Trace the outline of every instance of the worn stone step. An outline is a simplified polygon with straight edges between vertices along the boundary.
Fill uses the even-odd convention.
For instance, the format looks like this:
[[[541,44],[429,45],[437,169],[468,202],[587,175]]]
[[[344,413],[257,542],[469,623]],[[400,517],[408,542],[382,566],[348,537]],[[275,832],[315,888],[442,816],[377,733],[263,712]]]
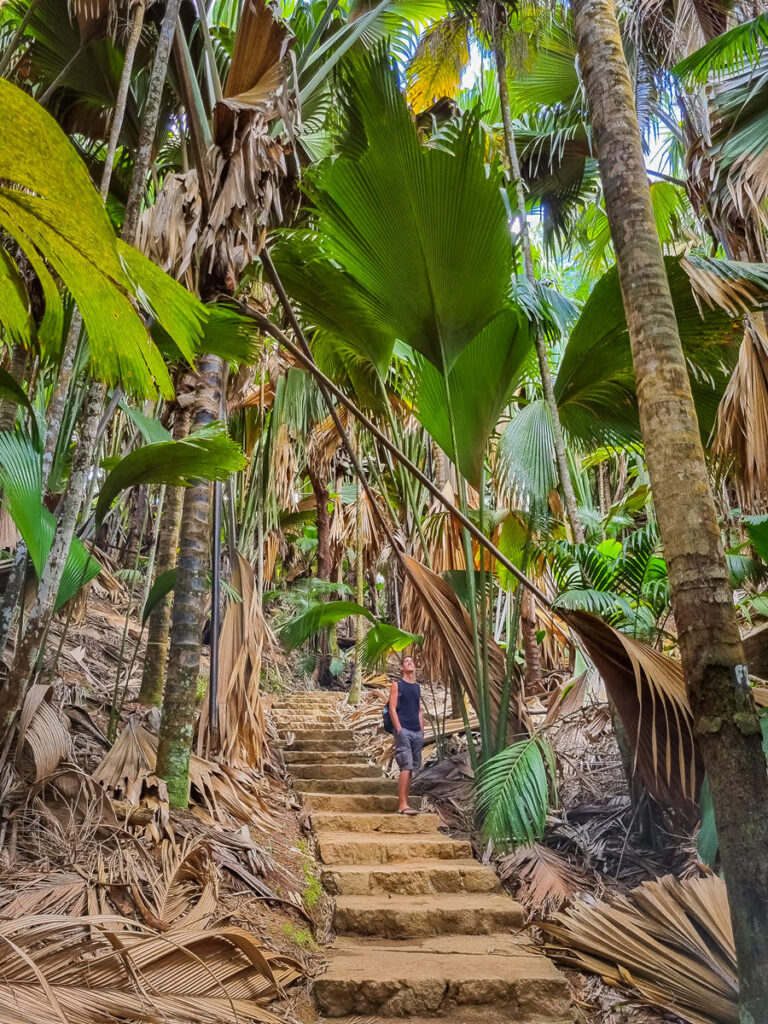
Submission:
[[[470,1007],[463,1005],[437,1017],[433,1016],[408,1016],[408,1024],[512,1024],[508,1011],[494,1009],[488,1006],[478,1007]],[[355,1015],[351,1017],[334,1018],[337,1024],[402,1024],[402,1018]],[[566,1016],[548,1017],[526,1017],[523,1024],[573,1024],[574,1018],[570,1012]]]
[[[297,779],[295,785],[296,790],[304,793],[351,794],[359,794],[372,795],[397,793],[397,781],[393,779],[381,778],[320,779]]]
[[[402,939],[441,935],[486,935],[505,930],[520,929],[524,923],[524,913],[521,905],[508,896],[502,895],[457,893],[440,895],[428,894],[419,897],[410,895],[346,895],[337,898],[334,920],[335,929],[339,935],[358,935],[383,938]]]
[[[499,879],[491,867],[482,865],[473,859],[440,860],[424,859],[380,864],[338,864],[324,867],[322,871],[323,885],[330,894],[338,895],[408,894],[412,895],[458,893],[496,893],[499,889]]]
[[[326,745],[334,744],[340,739],[351,740],[354,746],[354,735],[348,730],[340,727],[330,728],[296,728],[287,725],[284,729],[279,729],[278,732],[281,737],[293,737],[294,741],[320,740],[325,741]]]
[[[312,812],[312,827],[318,831],[414,833],[437,831],[443,823],[437,814],[426,813],[415,816],[405,816],[394,813],[386,814],[362,813]]]
[[[331,749],[323,750],[297,750],[287,749],[283,752],[286,763],[324,763],[339,764],[359,762],[366,763],[366,758],[361,752],[347,748],[338,750]]]
[[[397,812],[399,801],[397,795],[355,795],[320,793],[304,794],[304,799],[312,812],[317,811],[380,813]],[[419,809],[421,797],[412,797],[410,802],[412,807]]]
[[[339,939],[331,952],[328,970],[314,982],[314,995],[320,1011],[328,1017],[342,1017],[354,1014],[385,1015],[397,1018],[452,1014],[457,1008],[487,1006],[496,1011],[504,1009],[510,1022],[528,1024],[570,1020],[570,997],[566,979],[549,960],[504,935],[472,936],[465,935],[391,943],[368,943],[360,939]]]
[[[276,699],[272,703],[272,709],[289,709],[304,708],[308,710],[334,708],[345,698],[346,694],[317,694],[308,693],[293,695]]]
[[[311,714],[289,710],[276,709],[272,711],[273,717],[278,724],[301,726],[311,728],[326,726],[333,727],[342,724],[339,715],[333,711],[311,713]]]
[[[311,780],[343,780],[366,778],[381,778],[382,770],[380,766],[372,764],[349,763],[343,764],[310,764],[293,762],[290,770],[294,779]]]
[[[285,750],[320,751],[331,749],[335,750],[354,749],[356,745],[354,738],[350,735],[346,735],[342,734],[338,735],[334,735],[319,739],[297,739],[286,746]]]
[[[318,832],[316,836],[319,855],[324,864],[371,864],[413,860],[436,859],[461,859],[473,856],[470,843],[452,839],[439,833],[409,834]]]

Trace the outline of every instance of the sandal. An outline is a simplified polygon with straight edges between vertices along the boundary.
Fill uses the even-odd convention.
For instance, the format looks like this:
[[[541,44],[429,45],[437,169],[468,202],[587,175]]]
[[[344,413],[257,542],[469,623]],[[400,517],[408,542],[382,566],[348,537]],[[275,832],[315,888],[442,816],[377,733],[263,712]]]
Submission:
[[[419,812],[417,810],[410,808],[404,808],[406,809],[399,810],[398,813],[405,816],[418,816]]]

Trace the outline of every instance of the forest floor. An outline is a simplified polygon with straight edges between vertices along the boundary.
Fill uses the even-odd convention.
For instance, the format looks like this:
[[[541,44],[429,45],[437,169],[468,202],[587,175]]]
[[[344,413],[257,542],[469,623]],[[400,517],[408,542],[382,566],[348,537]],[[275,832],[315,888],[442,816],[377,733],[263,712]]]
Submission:
[[[286,726],[315,726],[284,714],[285,703],[317,700],[286,664],[261,676],[275,691],[263,690],[259,766],[225,764],[197,754],[192,763],[192,805],[184,812],[170,811],[153,767],[159,712],[136,704],[143,653],[141,624],[125,612],[125,591],[104,589],[100,580],[66,631],[51,684],[30,692],[13,745],[0,753],[0,927],[37,958],[36,969],[64,969],[45,952],[70,933],[83,949],[67,959],[67,982],[86,986],[95,935],[141,931],[173,938],[185,969],[176,976],[169,968],[167,946],[149,958],[145,974],[164,1002],[168,1021],[188,1023],[183,1007],[170,1014],[167,999],[226,1000],[208,974],[186,964],[204,944],[223,965],[233,961],[228,928],[256,943],[251,961],[233,964],[252,987],[254,1013],[267,1022],[318,1024],[317,997],[330,1013],[379,1014],[397,1009],[401,985],[375,989],[363,975],[384,953],[370,944],[408,943],[392,955],[391,972],[422,979],[405,1008],[414,1024],[424,1024],[444,997],[454,1002],[457,994],[415,964],[447,965],[441,957],[487,958],[491,923],[511,975],[513,961],[543,971],[555,1007],[540,1020],[558,1020],[566,975],[578,1024],[655,1024],[682,1019],[638,1005],[637,994],[561,963],[557,970],[529,945],[542,937],[535,925],[586,894],[591,901],[624,896],[637,886],[665,875],[698,876],[698,866],[684,842],[645,845],[629,835],[632,813],[608,718],[600,702],[564,719],[554,740],[559,759],[560,807],[552,812],[544,844],[509,856],[492,857],[480,838],[471,809],[472,780],[463,737],[449,725],[444,759],[436,760],[432,741],[425,748],[427,766],[417,785],[424,806],[421,818],[389,824],[394,780],[391,739],[379,729],[383,690],[370,686],[356,710],[334,697],[333,721],[317,724],[341,730],[343,759],[311,767],[312,737],[308,748],[287,749]],[[349,943],[365,952],[355,968],[365,997],[342,1004],[352,990],[339,974],[338,952],[350,960]],[[110,982],[128,1014],[137,999],[133,980],[116,966]],[[482,985],[460,1010],[462,1022],[494,1024],[489,1008],[471,1005]],[[39,981],[31,968],[13,998],[39,995]],[[15,954],[7,945],[0,948],[0,969],[8,974]],[[473,892],[494,903],[488,916],[471,904]],[[49,641],[57,649],[65,624],[57,620]],[[116,743],[109,743],[110,720],[118,722]],[[382,842],[381,824],[397,831]],[[418,897],[415,905],[402,907],[402,897]],[[50,931],[40,939],[42,915]],[[92,924],[96,916],[120,924]],[[356,807],[331,807],[339,799]],[[455,958],[449,975],[460,977]],[[683,960],[680,973],[693,974]]]

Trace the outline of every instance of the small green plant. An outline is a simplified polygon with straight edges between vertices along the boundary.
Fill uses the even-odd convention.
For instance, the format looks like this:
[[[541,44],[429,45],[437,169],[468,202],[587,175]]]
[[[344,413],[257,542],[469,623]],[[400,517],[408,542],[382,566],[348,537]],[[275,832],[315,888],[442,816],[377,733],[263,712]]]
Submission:
[[[321,884],[309,864],[304,864],[303,870],[306,881],[306,886],[303,896],[303,901],[306,908],[311,910],[319,902],[323,894],[323,889]]]
[[[300,949],[316,949],[317,945],[311,933],[306,929],[298,928],[288,921],[284,926],[284,933],[288,939],[294,942]]]

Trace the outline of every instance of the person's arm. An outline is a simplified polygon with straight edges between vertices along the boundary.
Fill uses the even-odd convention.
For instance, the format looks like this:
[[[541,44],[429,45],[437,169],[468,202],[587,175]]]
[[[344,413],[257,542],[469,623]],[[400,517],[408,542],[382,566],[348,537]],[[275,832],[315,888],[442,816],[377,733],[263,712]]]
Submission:
[[[419,717],[420,729],[423,735],[425,731],[424,719],[421,704],[420,702],[419,707]]]
[[[398,691],[398,684],[394,681],[390,685],[389,702],[389,708],[392,721],[395,731],[399,734],[401,730],[401,727],[397,713]]]

